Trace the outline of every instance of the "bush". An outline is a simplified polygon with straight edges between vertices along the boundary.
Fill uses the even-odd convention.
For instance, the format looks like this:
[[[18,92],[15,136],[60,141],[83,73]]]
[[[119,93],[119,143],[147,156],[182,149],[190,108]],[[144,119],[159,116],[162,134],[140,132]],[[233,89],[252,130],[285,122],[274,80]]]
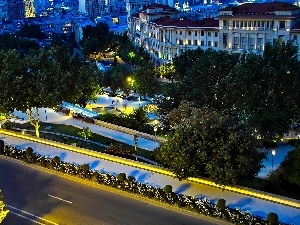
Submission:
[[[217,205],[220,209],[220,210],[224,211],[226,207],[225,204],[226,204],[226,200],[222,199],[218,199],[217,204]]]
[[[53,159],[53,161],[54,163],[59,164],[60,162],[60,157],[59,156],[55,156]]]
[[[170,185],[165,185],[164,190],[166,194],[168,194],[172,193],[172,186]]]
[[[123,183],[124,182],[126,178],[126,174],[124,173],[119,173],[117,177],[119,181]]]
[[[68,142],[68,138],[67,137],[63,137],[62,139],[64,143],[67,143]]]
[[[3,129],[11,130],[14,126],[14,123],[8,120],[8,121],[5,122],[2,126]]]
[[[84,172],[90,171],[89,170],[89,164],[83,164],[82,169]]]
[[[271,224],[269,225],[274,225],[278,224],[278,220],[279,218],[277,214],[273,212],[270,212],[267,216],[267,221]]]
[[[29,156],[31,156],[33,153],[33,149],[30,147],[29,146],[26,150],[26,154]]]

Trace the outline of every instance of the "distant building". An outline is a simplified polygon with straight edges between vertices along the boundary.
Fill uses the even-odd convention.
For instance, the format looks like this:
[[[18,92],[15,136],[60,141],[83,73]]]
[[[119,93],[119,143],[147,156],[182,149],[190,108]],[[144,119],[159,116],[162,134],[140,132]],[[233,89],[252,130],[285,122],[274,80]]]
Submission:
[[[272,43],[273,39],[284,41],[292,40],[300,48],[300,7],[284,2],[256,3],[247,3],[234,6],[228,6],[220,10],[218,17],[212,18],[204,18],[200,20],[193,20],[185,18],[175,9],[166,5],[157,4],[147,5],[148,2],[144,1],[135,2],[135,0],[127,0],[128,18],[128,35],[130,39],[135,45],[140,46],[150,53],[152,59],[156,65],[165,64],[172,61],[175,55],[181,55],[185,50],[200,48],[205,49],[210,48],[218,50],[224,50],[235,53],[252,52],[261,55],[267,42]],[[141,5],[142,9],[136,11]]]
[[[272,42],[274,38],[283,41],[298,39],[299,31],[296,27],[300,16],[300,8],[291,4],[282,2],[272,2],[270,3],[250,3],[244,4],[234,7],[229,6],[219,11],[219,40],[220,44],[219,49],[235,52],[239,52],[243,51],[248,52],[262,53],[267,42]]]
[[[88,14],[90,18],[95,19],[97,17],[101,16],[105,14],[105,0],[86,0],[85,7],[87,15]]]

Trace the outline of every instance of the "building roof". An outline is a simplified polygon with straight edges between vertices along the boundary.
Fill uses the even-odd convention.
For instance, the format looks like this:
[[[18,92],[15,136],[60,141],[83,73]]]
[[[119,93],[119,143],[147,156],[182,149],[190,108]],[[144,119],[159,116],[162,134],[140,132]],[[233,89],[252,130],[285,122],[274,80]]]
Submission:
[[[161,26],[172,27],[187,27],[191,28],[195,27],[216,27],[216,29],[219,25],[219,21],[212,18],[206,18],[202,20],[196,20],[182,19],[166,17],[161,17],[163,18],[159,18],[152,21],[150,22]]]
[[[176,9],[172,7],[171,7],[168,5],[159,4],[157,3],[152,3],[154,4],[144,6],[143,9],[143,11],[148,9],[152,9],[161,8],[165,11],[165,10],[170,11],[176,11]]]
[[[299,10],[300,8],[297,6],[284,2],[271,2],[269,3],[247,3],[234,7],[230,6],[220,10],[220,12],[225,11],[233,11],[233,14],[246,14],[259,13],[274,14],[276,10],[277,11],[288,11]]]

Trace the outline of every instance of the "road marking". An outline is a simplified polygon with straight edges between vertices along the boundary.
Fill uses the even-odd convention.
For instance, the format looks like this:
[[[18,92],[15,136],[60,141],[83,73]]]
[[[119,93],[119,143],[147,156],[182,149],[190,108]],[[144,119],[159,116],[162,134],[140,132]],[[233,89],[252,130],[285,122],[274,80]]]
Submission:
[[[62,201],[72,204],[72,202],[58,197],[54,196],[50,194],[48,194],[48,196]]]
[[[10,211],[10,213],[11,213],[18,216],[33,222],[41,225],[46,225],[43,223],[41,223],[37,221],[31,219],[27,217],[17,213]]]
[[[20,209],[14,207],[9,205],[6,205],[6,206],[15,210],[29,215],[36,218],[46,222],[50,224],[57,225],[59,224],[52,222],[48,220],[35,215]],[[29,218],[23,215],[10,211],[10,213],[12,213],[16,215],[31,221],[36,223],[39,224],[44,225],[44,223],[41,223],[35,220]]]

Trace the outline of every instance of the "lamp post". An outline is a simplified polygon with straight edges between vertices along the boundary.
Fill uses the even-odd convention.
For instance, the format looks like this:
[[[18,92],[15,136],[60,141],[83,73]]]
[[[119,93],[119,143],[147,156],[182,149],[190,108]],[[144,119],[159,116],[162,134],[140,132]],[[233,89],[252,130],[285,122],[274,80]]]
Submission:
[[[273,159],[276,153],[275,149],[273,149],[271,153],[272,153],[272,172],[273,170],[273,166],[274,162],[273,164]]]
[[[138,145],[138,138],[137,134],[134,134],[134,144],[135,152],[136,154],[137,155],[138,151],[137,149]],[[136,157],[136,161],[137,160],[137,156]]]
[[[156,139],[157,126],[154,126],[155,138]]]

